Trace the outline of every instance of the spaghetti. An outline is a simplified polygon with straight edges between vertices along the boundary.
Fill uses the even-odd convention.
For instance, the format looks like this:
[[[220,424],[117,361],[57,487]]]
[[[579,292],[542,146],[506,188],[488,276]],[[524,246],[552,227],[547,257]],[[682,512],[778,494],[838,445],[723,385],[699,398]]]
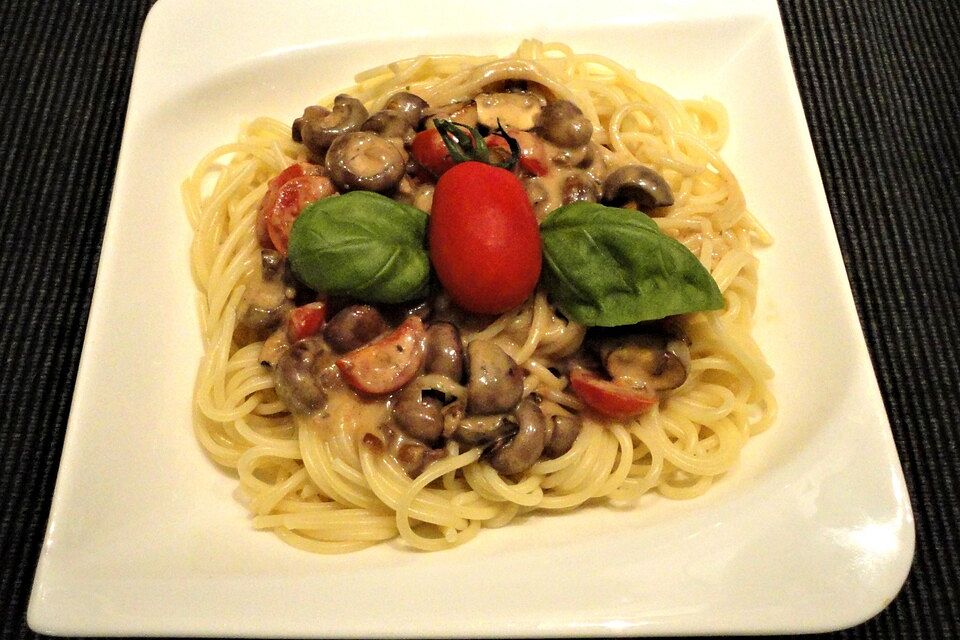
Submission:
[[[463,544],[486,527],[498,527],[536,510],[569,510],[595,498],[625,504],[652,490],[676,500],[698,496],[735,464],[748,437],[769,427],[777,408],[767,384],[772,375],[750,333],[757,293],[757,262],[752,249],[771,240],[747,210],[737,181],[718,153],[728,134],[724,108],[712,100],[677,100],[606,57],[576,54],[566,45],[528,40],[512,56],[419,56],[362,72],[350,90],[372,113],[399,90],[418,94],[434,107],[470,99],[491,86],[524,80],[555,98],[574,102],[593,125],[593,138],[609,167],[640,163],[657,171],[668,182],[676,201],[654,220],[663,232],[686,246],[710,272],[724,296],[723,311],[692,313],[675,319],[690,347],[686,380],[647,412],[630,419],[604,419],[585,409],[556,363],[581,348],[587,329],[558,313],[542,290],[490,323],[464,328],[463,343],[484,340],[495,343],[523,369],[523,397],[535,396],[545,417],[581,414],[583,427],[568,451],[552,459],[542,458],[520,475],[503,476],[485,461],[482,449],[447,439],[444,454],[412,479],[395,458],[384,454],[379,428],[389,417],[389,402],[331,396],[323,418],[292,414],[275,393],[275,376],[261,365],[262,341],[240,346],[234,343],[238,312],[250,281],[260,273],[260,246],[255,232],[259,205],[268,191],[268,181],[291,164],[306,160],[304,146],[292,140],[290,126],[262,117],[245,126],[238,141],[210,151],[183,186],[184,201],[194,232],[191,266],[197,287],[204,352],[195,389],[194,426],[197,438],[213,460],[236,471],[256,528],[271,530],[292,546],[318,553],[349,552],[395,538],[421,550],[440,550]],[[410,384],[455,400],[464,398],[465,386],[442,375],[423,375]]]

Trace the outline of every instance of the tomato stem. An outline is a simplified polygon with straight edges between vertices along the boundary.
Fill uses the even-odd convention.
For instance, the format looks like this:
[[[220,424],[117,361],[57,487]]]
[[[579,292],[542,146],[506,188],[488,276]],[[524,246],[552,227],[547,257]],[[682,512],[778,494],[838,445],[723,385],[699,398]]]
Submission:
[[[456,163],[471,161],[476,161],[500,168],[511,169],[516,165],[520,157],[520,147],[516,140],[507,133],[498,119],[494,134],[504,138],[507,142],[511,152],[511,157],[504,161],[496,161],[491,159],[489,150],[483,138],[477,129],[468,125],[447,120],[435,119],[433,121],[452,159]]]

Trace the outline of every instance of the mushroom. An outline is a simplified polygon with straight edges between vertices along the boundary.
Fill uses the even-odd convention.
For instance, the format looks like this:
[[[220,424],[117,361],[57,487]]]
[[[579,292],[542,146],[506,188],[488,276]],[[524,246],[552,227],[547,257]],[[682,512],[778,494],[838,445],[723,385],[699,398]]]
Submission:
[[[636,388],[643,387],[652,391],[664,391],[674,389],[682,385],[686,379],[690,363],[689,349],[683,339],[673,339],[661,333],[651,333],[612,339],[601,343],[600,354],[607,371],[614,380],[624,382],[629,386]]]
[[[476,104],[472,101],[468,102],[463,102],[453,103],[434,108],[426,109],[425,114],[427,120],[424,124],[424,128],[435,128],[433,121],[435,119],[448,120],[461,124],[473,127],[478,125]]]
[[[334,358],[322,339],[313,337],[299,341],[293,345],[279,358],[275,370],[275,391],[289,411],[298,414],[307,415],[319,412],[326,406],[327,391],[338,385],[338,376]]]
[[[441,459],[447,455],[445,449],[434,449],[420,441],[410,437],[387,424],[380,428],[386,440],[386,451],[397,460],[409,477],[416,478],[430,464],[435,461]],[[363,441],[367,443],[371,441],[365,436]]]
[[[542,106],[539,98],[531,93],[481,93],[475,97],[478,123],[494,130],[499,126],[506,128],[520,130],[528,130],[534,127],[541,112]]]
[[[330,110],[324,107],[317,105],[312,105],[305,108],[302,116],[295,119],[292,124],[291,130],[293,142],[303,143],[302,129],[305,122],[309,121],[318,122],[330,115]]]
[[[400,140],[403,145],[410,145],[415,135],[415,131],[404,113],[398,110],[385,110],[378,112],[368,118],[361,127],[361,131],[369,131],[377,134],[384,138]]]
[[[333,143],[335,138],[342,134],[358,130],[367,119],[369,114],[363,104],[358,100],[346,94],[339,94],[334,100],[333,110],[329,112],[325,109],[313,110],[309,107],[305,110],[298,127],[294,122],[294,136],[299,135],[306,146],[316,157],[322,157],[325,150]]]
[[[569,204],[575,202],[597,202],[599,194],[598,185],[589,175],[582,171],[570,171],[565,175],[561,188],[561,199],[563,204]]]
[[[384,110],[397,111],[401,112],[408,121],[413,127],[417,127],[421,119],[423,111],[429,106],[427,102],[418,96],[408,92],[398,92],[390,97],[383,108]]]
[[[641,165],[627,165],[616,170],[607,176],[603,183],[602,198],[604,203],[616,206],[622,206],[628,203],[634,203],[639,210],[646,211],[654,208],[670,206],[674,203],[674,199],[671,188],[661,175],[649,168]]]
[[[483,416],[472,416],[461,419],[452,433],[452,438],[461,443],[473,447],[485,447],[516,432],[517,426],[503,414]]]
[[[578,416],[564,415],[554,415],[549,420],[544,451],[544,455],[549,458],[556,458],[566,453],[572,447],[582,428],[582,421]]]
[[[560,147],[571,148],[581,147],[590,141],[593,131],[593,126],[590,121],[575,104],[567,100],[558,100],[548,104],[541,112],[537,124],[542,137]]]
[[[343,134],[336,138],[327,151],[324,163],[331,174],[331,178],[341,190],[363,190],[383,192],[393,189],[404,175],[405,169],[405,161],[396,145],[386,139],[368,131],[360,131]]]
[[[534,401],[528,398],[522,401],[517,407],[514,414],[518,427],[516,434],[508,440],[499,442],[491,452],[489,463],[495,470],[504,475],[514,475],[527,470],[539,459],[544,450],[547,423],[543,413]]]
[[[404,394],[393,407],[392,415],[399,429],[409,436],[427,444],[437,444],[443,433],[443,419],[441,402],[435,398],[422,396],[418,391],[416,394]]]
[[[520,400],[523,390],[523,374],[516,362],[496,344],[490,341],[481,339],[470,342],[467,348],[468,372],[468,411],[472,414],[488,415],[510,411]]]
[[[324,328],[324,337],[329,345],[337,352],[344,353],[352,351],[368,343],[386,331],[388,327],[382,316],[374,307],[367,305],[352,305],[345,308],[332,317],[326,324]]]
[[[437,322],[430,325],[427,330],[425,368],[426,373],[439,374],[448,377],[457,382],[461,380],[463,373],[463,349],[459,331],[455,325],[445,322]]]
[[[253,281],[246,289],[240,305],[233,338],[238,347],[267,339],[284,321],[289,313],[294,308],[293,299],[296,294],[295,288],[290,284],[291,276],[285,259],[278,252],[271,250],[263,250],[261,254],[261,279]]]

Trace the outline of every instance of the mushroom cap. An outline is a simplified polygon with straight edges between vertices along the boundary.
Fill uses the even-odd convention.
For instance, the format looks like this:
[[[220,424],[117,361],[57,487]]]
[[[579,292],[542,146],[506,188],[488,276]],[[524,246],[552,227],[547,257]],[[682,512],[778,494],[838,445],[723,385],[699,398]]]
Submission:
[[[622,206],[628,203],[634,203],[641,211],[647,211],[654,208],[670,206],[674,203],[673,193],[669,185],[661,175],[652,169],[641,165],[627,165],[616,170],[607,176],[603,183],[602,198],[604,203],[616,206]]]
[[[373,133],[365,131],[354,131],[337,136],[326,152],[325,164],[333,181],[343,190],[364,190],[382,192],[393,190],[405,173],[405,161],[399,149],[392,142]]]

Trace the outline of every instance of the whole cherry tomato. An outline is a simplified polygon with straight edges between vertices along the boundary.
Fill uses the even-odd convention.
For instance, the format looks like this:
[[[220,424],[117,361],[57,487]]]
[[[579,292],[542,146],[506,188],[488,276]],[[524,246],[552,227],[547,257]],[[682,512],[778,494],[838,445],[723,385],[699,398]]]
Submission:
[[[468,311],[491,314],[503,312],[520,304],[534,292],[540,274],[542,257],[538,223],[525,190],[517,178],[509,171],[478,162],[471,161],[458,164],[444,173],[438,181],[435,190],[428,230],[430,258],[440,281],[455,303]]]

